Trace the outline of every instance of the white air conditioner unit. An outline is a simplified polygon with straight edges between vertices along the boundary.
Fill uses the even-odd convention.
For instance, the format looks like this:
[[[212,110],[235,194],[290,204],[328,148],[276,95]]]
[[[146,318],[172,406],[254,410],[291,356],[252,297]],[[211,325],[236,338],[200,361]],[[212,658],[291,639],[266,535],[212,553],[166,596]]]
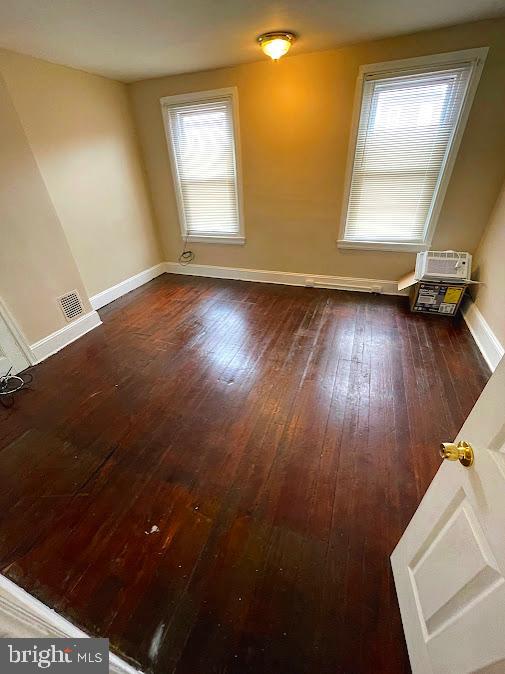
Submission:
[[[426,280],[439,281],[449,281],[462,283],[470,280],[472,257],[469,253],[464,252],[446,251],[425,251],[417,254],[415,273],[415,279],[418,281]]]

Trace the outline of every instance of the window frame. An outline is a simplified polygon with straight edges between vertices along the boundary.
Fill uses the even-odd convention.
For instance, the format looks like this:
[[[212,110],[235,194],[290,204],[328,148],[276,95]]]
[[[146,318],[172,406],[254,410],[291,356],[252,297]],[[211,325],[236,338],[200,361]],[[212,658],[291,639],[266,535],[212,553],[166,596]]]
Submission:
[[[439,216],[479,81],[489,48],[477,48],[384,62],[362,65],[359,69],[354,98],[352,119],[347,158],[343,200],[340,221],[339,236],[337,242],[338,248],[387,251],[421,252],[429,249],[438,223]],[[467,63],[472,64],[468,86],[462,106],[460,117],[454,131],[436,191],[423,241],[419,242],[371,241],[360,241],[345,239],[345,233],[358,133],[363,100],[363,89],[366,76],[393,74],[400,76],[411,74],[428,72],[432,69],[461,65]]]
[[[245,236],[242,178],[242,165],[240,139],[238,99],[238,87],[227,87],[218,89],[193,92],[162,97],[160,101],[162,115],[172,176],[172,182],[176,197],[181,237],[188,242],[211,243],[243,245],[246,241]],[[233,132],[238,213],[239,223],[239,232],[235,235],[199,235],[187,233],[180,182],[171,131],[168,110],[173,105],[187,104],[218,100],[225,98],[231,98]]]

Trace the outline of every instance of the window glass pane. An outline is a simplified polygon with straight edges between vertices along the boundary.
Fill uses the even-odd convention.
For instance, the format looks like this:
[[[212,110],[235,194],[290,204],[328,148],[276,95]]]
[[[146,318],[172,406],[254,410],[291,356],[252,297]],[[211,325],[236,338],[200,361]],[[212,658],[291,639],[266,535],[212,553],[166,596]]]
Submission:
[[[420,243],[424,241],[438,190],[461,111],[471,72],[471,63],[443,70],[405,75],[370,76],[365,78],[346,220],[345,239],[349,241]]]
[[[171,106],[168,111],[174,159],[177,171],[177,186],[186,234],[203,236],[210,235],[237,236],[240,232],[232,104],[232,99],[228,97],[224,99]]]

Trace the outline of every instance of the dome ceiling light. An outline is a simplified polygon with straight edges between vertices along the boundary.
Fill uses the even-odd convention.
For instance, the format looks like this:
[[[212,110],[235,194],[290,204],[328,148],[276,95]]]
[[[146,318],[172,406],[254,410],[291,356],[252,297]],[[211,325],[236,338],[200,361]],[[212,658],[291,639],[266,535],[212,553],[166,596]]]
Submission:
[[[260,35],[257,40],[263,52],[273,60],[278,60],[288,52],[296,37],[293,33],[284,31],[278,31],[276,32],[270,32]]]

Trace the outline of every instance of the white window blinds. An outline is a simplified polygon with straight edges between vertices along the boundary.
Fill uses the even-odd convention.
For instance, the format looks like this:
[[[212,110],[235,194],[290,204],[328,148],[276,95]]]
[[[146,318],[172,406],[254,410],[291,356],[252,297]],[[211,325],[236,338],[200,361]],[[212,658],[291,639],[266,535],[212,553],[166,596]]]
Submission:
[[[344,241],[422,244],[425,240],[447,159],[461,113],[472,70],[472,63],[435,70],[407,74],[391,73],[365,76],[345,226]]]
[[[188,236],[209,237],[217,236],[232,237],[239,236],[241,232],[239,212],[233,114],[233,100],[231,95],[216,99],[171,105],[167,107],[176,183],[183,233]]]

